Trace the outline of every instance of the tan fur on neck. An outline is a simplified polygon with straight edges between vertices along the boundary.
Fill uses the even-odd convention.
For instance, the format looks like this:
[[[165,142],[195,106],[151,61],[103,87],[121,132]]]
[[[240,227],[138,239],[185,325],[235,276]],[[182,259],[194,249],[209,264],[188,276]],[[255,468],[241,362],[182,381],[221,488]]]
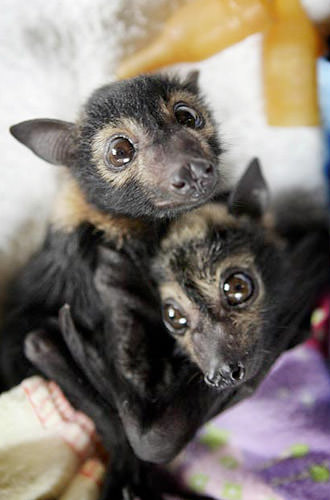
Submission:
[[[106,238],[110,240],[116,241],[118,247],[121,247],[126,240],[131,238],[140,237],[145,229],[144,223],[139,220],[123,216],[115,216],[103,212],[87,202],[84,194],[73,177],[68,173],[56,200],[52,219],[52,223],[56,229],[66,232],[72,232],[81,224],[85,222],[92,224],[96,229],[104,232]]]

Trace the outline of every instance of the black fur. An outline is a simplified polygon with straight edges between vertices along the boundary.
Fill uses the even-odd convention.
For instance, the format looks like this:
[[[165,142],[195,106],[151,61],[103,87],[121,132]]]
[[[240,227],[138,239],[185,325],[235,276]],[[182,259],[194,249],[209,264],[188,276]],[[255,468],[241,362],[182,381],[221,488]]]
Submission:
[[[97,293],[93,281],[93,274],[96,263],[96,250],[101,237],[89,224],[84,224],[73,233],[67,234],[57,231],[49,230],[44,243],[42,250],[35,255],[20,275],[20,279],[15,282],[9,292],[6,308],[9,313],[6,317],[1,339],[0,364],[3,379],[11,386],[17,384],[28,374],[32,372],[31,368],[27,364],[23,351],[24,338],[28,332],[37,329],[46,329],[51,328],[54,332],[59,308],[66,302],[72,304],[73,315],[79,319],[79,324],[82,331],[88,330],[92,331],[96,326],[101,324],[102,316]]]
[[[105,446],[116,459],[111,465],[109,482],[105,487],[104,498],[120,498],[125,488],[130,487],[144,498],[153,497],[148,491],[146,466],[136,458],[127,439],[114,399],[106,398],[91,385],[73,359],[66,365],[60,358],[68,359],[67,349],[62,339],[61,326],[58,321],[58,310],[66,303],[70,303],[73,316],[82,336],[101,352],[107,353],[107,360],[118,370],[119,376],[128,389],[132,383],[134,390],[146,396],[156,389],[163,375],[164,359],[170,355],[172,341],[164,334],[162,343],[153,335],[159,324],[159,312],[150,285],[147,281],[142,258],[137,268],[131,256],[139,254],[138,241],[134,250],[120,251],[112,248],[112,243],[104,239],[104,235],[88,224],[83,224],[73,233],[68,234],[50,230],[42,249],[28,264],[12,288],[6,308],[9,312],[1,334],[0,356],[1,378],[5,389],[18,383],[24,378],[40,371],[57,380],[73,404],[95,419],[96,424]],[[94,279],[100,274],[101,284],[108,279],[105,285],[110,293],[112,311],[105,307]],[[46,347],[33,349],[39,336],[47,341]],[[102,273],[103,251],[107,252],[107,273]],[[30,342],[29,361],[24,352],[24,342]],[[130,344],[125,343],[127,339],[126,329],[130,331],[134,328],[134,337],[130,336]],[[154,340],[150,343],[144,342],[147,334]],[[139,334],[139,324],[144,324],[145,330]],[[135,372],[140,375],[133,379]],[[52,371],[54,365],[57,376]],[[50,350],[47,345],[55,346]],[[70,385],[74,379],[74,388]],[[104,379],[105,386],[109,381]]]
[[[307,318],[318,295],[329,281],[329,239],[327,218],[322,210],[310,211],[310,204],[300,206],[300,214],[290,221],[286,215],[285,206],[292,207],[292,196],[281,201],[280,208],[273,207],[274,224],[273,235],[258,221],[241,216],[239,228],[210,225],[206,237],[197,235],[193,239],[166,250],[166,258],[161,251],[154,264],[154,280],[160,284],[170,270],[189,298],[196,303],[205,319],[211,314],[205,298],[199,289],[192,284],[196,275],[200,279],[215,272],[217,262],[225,257],[235,255],[240,248],[254,256],[265,287],[265,298],[262,314],[262,347],[255,362],[256,372],[242,384],[217,391],[206,386],[197,367],[184,355],[173,352],[173,340],[165,335],[156,309],[156,315],[143,300],[136,302],[136,296],[126,293],[123,309],[117,306],[123,295],[114,293],[119,282],[113,282],[112,264],[113,253],[104,247],[100,255],[99,268],[95,275],[95,285],[101,295],[107,321],[97,343],[91,342],[82,336],[72,320],[69,306],[61,311],[61,330],[65,343],[76,363],[93,388],[87,385],[81,397],[86,405],[93,397],[94,390],[105,400],[104,404],[114,404],[125,430],[125,434],[136,456],[145,461],[160,463],[170,461],[193,436],[197,429],[211,417],[248,396],[253,392],[281,352],[303,340]],[[68,394],[75,393],[75,376],[63,378],[49,355],[33,360],[46,374],[59,381]],[[97,409],[86,408],[106,437],[107,432],[104,417]],[[129,371],[122,370],[131,361]],[[205,331],[204,341],[207,345],[208,335]],[[130,311],[129,317],[123,313],[124,309]],[[314,223],[309,224],[311,213]],[[54,345],[49,352],[58,350]],[[121,286],[129,284],[126,279]],[[220,321],[214,316],[212,321]]]
[[[100,351],[106,351],[111,368],[121,384],[138,399],[141,394],[148,399],[164,378],[164,361],[171,351],[173,341],[164,334],[161,342],[153,334],[159,326],[159,312],[154,293],[148,281],[148,272],[144,261],[150,257],[167,218],[204,202],[221,189],[221,177],[218,167],[218,156],[221,152],[215,130],[207,139],[201,135],[199,139],[175,121],[173,114],[170,122],[161,114],[161,104],[168,101],[174,92],[187,92],[200,104],[209,122],[214,126],[213,120],[199,93],[195,77],[183,81],[163,76],[143,76],[135,79],[106,85],[93,94],[83,109],[80,120],[75,124],[45,119],[24,122],[11,128],[12,134],[40,157],[53,164],[65,164],[78,182],[86,200],[101,218],[107,214],[128,216],[127,223],[138,217],[143,219],[146,229],[139,237],[126,239],[118,248],[117,233],[107,235],[87,220],[70,230],[63,230],[51,225],[42,248],[30,261],[10,289],[6,306],[7,315],[0,339],[0,374],[4,387],[11,387],[33,373],[37,367],[50,376],[52,361],[61,373],[60,383],[74,402],[82,400],[81,386],[73,391],[67,385],[71,377],[78,380],[74,361],[65,370],[56,354],[48,360],[49,349],[34,350],[39,334],[65,356],[65,346],[62,341],[61,326],[58,321],[58,312],[65,303],[70,304],[72,317],[81,335]],[[160,196],[158,184],[142,184],[132,175],[120,188],[113,185],[97,169],[92,156],[92,143],[96,133],[106,125],[114,126],[124,118],[133,119],[149,136],[153,147],[166,147],[169,140],[178,134],[178,153],[185,162],[202,154],[202,144],[209,147],[208,161],[216,166],[216,183],[213,190],[199,200],[184,199],[179,207],[159,209],[150,198]],[[119,490],[127,481],[135,484],[134,471],[138,472],[140,464],[132,452],[120,422],[114,396],[112,403],[114,414],[106,421],[98,403],[94,401],[96,390],[91,386],[92,400],[82,407],[95,419],[105,443],[116,456],[116,464],[111,473],[112,482]],[[24,341],[27,337],[30,342],[30,357],[34,363],[34,368],[24,354]],[[95,284],[105,259],[108,272],[99,279],[99,290]],[[172,168],[172,157],[175,152],[171,147],[166,153],[169,161],[164,170]],[[109,292],[111,307],[101,295],[105,289]],[[190,151],[181,150],[186,141]],[[164,189],[161,199],[171,194]],[[102,259],[102,252],[106,250],[108,258]],[[145,342],[147,333],[152,342]],[[125,224],[121,217],[120,228]],[[83,373],[79,379],[84,380]]]
[[[52,151],[38,147],[39,135],[28,146],[49,161],[59,164],[59,156],[67,161],[72,174],[77,180],[88,202],[104,213],[146,218],[149,237],[126,241],[119,250],[116,241],[86,221],[68,233],[51,228],[42,249],[32,259],[14,285],[6,308],[9,312],[0,339],[0,360],[1,376],[6,386],[11,387],[33,371],[22,351],[26,339],[26,354],[39,369],[60,382],[63,388],[77,405],[84,401],[82,407],[95,421],[110,451],[117,450],[121,458],[110,474],[117,496],[128,481],[135,491],[147,499],[150,492],[140,492],[141,481],[140,471],[146,469],[136,457],[147,461],[160,462],[170,460],[193,435],[198,427],[213,414],[253,388],[258,377],[236,390],[225,389],[220,396],[204,386],[195,367],[187,360],[172,355],[174,341],[164,333],[156,295],[148,280],[148,260],[162,228],[149,226],[148,222],[167,218],[206,201],[221,189],[221,172],[217,171],[217,182],[206,198],[194,201],[188,200],[178,208],[157,208],[151,200],[155,187],[140,184],[134,176],[119,188],[108,183],[97,169],[92,158],[91,143],[96,133],[106,124],[114,124],[122,117],[133,118],[150,133],[154,144],[166,144],[177,133],[183,135],[178,123],[161,120],[160,105],[161,99],[166,101],[174,91],[188,91],[200,100],[195,84],[152,75],[109,85],[97,91],[85,106],[81,119],[73,128],[64,126],[69,132],[63,143],[57,127],[55,137],[47,141]],[[220,149],[215,133],[208,138],[209,161],[217,162]],[[58,311],[65,303],[69,303],[73,321],[57,320]],[[17,127],[14,134],[30,141],[25,125],[21,125],[22,136]],[[183,131],[185,139],[190,145],[192,139],[187,131]],[[288,314],[283,312],[283,325]],[[110,420],[108,408],[113,410]],[[75,362],[70,359],[67,347]],[[286,347],[280,343],[278,349]]]
[[[169,269],[187,296],[200,309],[202,317],[209,316],[214,323],[219,321],[218,313],[208,306],[208,301],[203,292],[195,283],[196,278],[202,281],[214,275],[218,263],[227,258],[243,252],[254,256],[255,265],[261,276],[265,292],[262,315],[263,328],[262,333],[263,349],[273,351],[284,336],[284,343],[290,340],[289,330],[291,325],[299,325],[308,326],[309,316],[312,307],[329,281],[329,237],[325,212],[311,226],[308,221],[310,205],[307,200],[306,207],[290,222],[285,214],[282,220],[286,200],[281,199],[281,213],[277,214],[275,233],[284,240],[277,244],[269,239],[261,225],[251,220],[244,220],[239,228],[210,226],[206,235],[201,240],[197,237],[181,246],[162,252],[155,260],[154,265],[155,280],[160,283],[165,280]],[[204,331],[204,342],[207,342],[208,334]],[[287,201],[289,207],[292,202],[290,197]],[[254,358],[254,363],[258,365],[258,360]],[[203,323],[199,330],[203,332]],[[323,211],[318,210],[319,217]]]
[[[162,229],[167,223],[166,218],[199,203],[188,200],[179,207],[170,210],[157,208],[149,201],[148,193],[151,189],[157,192],[157,187],[144,186],[130,179],[120,188],[115,188],[104,179],[97,169],[92,157],[92,142],[95,135],[105,125],[115,125],[122,118],[134,119],[153,139],[154,143],[165,142],[183,127],[177,122],[166,122],[161,112],[161,103],[168,101],[174,92],[188,92],[201,103],[209,121],[213,124],[212,116],[205,106],[198,90],[196,75],[190,75],[185,80],[154,75],[108,84],[94,92],[83,108],[81,119],[75,124],[46,119],[26,121],[11,128],[14,136],[47,161],[58,164],[62,158],[78,182],[93,210],[100,210],[99,215],[113,214],[128,215],[127,224],[139,217],[144,220],[145,230],[137,237],[132,237],[122,245],[111,265],[114,283],[123,283],[132,262],[136,263],[138,271],[131,271],[130,275],[138,274],[140,283],[147,283],[147,270],[143,260],[153,253]],[[104,318],[100,306],[100,298],[93,281],[98,261],[99,248],[102,244],[111,249],[118,249],[117,235],[106,235],[87,221],[65,232],[51,225],[42,248],[30,261],[11,288],[6,306],[7,315],[0,350],[2,376],[8,386],[19,382],[29,371],[22,352],[24,336],[31,330],[42,328],[57,316],[59,309],[66,303],[70,304],[73,317],[80,331],[92,332],[99,328]],[[210,137],[212,158],[217,161],[221,150],[215,133]],[[143,296],[150,287],[141,285],[138,293]],[[121,217],[120,227],[126,224]],[[217,191],[221,188],[220,176]],[[166,220],[154,222],[160,217]],[[6,354],[17,353],[14,357]],[[112,225],[117,226],[115,218]]]
[[[284,350],[303,340],[309,328],[309,314],[317,299],[328,284],[330,275],[329,226],[327,210],[311,193],[295,191],[283,194],[275,200],[269,210],[269,194],[259,166],[254,160],[226,201],[210,203],[208,207],[196,211],[194,215],[184,216],[185,224],[169,226],[169,232],[163,239],[160,250],[153,263],[154,278],[160,287],[166,283],[167,291],[162,299],[167,303],[173,303],[186,318],[186,329],[177,333],[169,326],[169,330],[189,357],[201,370],[207,381],[211,366],[232,365],[238,363],[244,367],[244,375],[240,382],[225,379],[221,374],[222,384],[238,385],[255,378]],[[259,305],[254,312],[250,305],[242,307],[230,307],[221,291],[224,277],[233,272],[246,272],[254,280],[255,298],[261,297]],[[173,281],[181,288],[181,293],[189,300],[183,301],[175,288],[170,292]],[[190,233],[185,227],[194,227],[194,218],[205,221]],[[209,216],[222,206],[227,206],[227,213],[219,210],[219,216]],[[179,240],[183,235],[184,243]]]

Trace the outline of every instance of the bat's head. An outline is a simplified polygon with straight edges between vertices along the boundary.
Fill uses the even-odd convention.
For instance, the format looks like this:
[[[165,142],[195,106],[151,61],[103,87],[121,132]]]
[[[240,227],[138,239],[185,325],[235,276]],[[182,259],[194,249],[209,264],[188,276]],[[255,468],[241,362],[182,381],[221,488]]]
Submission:
[[[88,201],[103,211],[132,216],[168,217],[202,204],[209,200],[223,187],[224,179],[219,166],[220,147],[214,121],[199,92],[196,72],[182,80],[161,76],[142,76],[132,79],[109,84],[95,91],[85,105],[77,124],[47,119],[30,120],[13,126],[10,131],[21,142],[42,158],[51,163],[68,166],[80,185]]]
[[[164,325],[175,338],[178,345],[199,368],[208,384],[220,389],[237,386],[252,378],[269,366],[279,353],[292,343],[293,328],[301,321],[320,287],[320,268],[316,269],[313,260],[319,250],[316,241],[310,242],[308,238],[298,244],[294,250],[288,244],[277,232],[268,205],[268,191],[256,159],[249,167],[225,203],[209,203],[190,214],[184,215],[171,224],[169,231],[162,242],[162,247],[153,264],[153,270],[159,287]]]

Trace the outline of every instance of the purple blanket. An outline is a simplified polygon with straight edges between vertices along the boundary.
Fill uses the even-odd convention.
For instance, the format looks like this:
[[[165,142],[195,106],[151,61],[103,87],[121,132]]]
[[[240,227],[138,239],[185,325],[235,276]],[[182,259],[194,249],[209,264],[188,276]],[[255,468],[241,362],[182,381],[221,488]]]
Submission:
[[[228,500],[330,500],[330,373],[325,356],[316,348],[318,343],[314,340],[283,355],[253,397],[243,402],[216,418],[200,432],[196,438],[179,457],[175,464],[176,470],[185,483],[197,491],[210,495],[217,499]],[[317,321],[322,316],[323,311],[319,309]],[[317,324],[313,331],[319,332]]]

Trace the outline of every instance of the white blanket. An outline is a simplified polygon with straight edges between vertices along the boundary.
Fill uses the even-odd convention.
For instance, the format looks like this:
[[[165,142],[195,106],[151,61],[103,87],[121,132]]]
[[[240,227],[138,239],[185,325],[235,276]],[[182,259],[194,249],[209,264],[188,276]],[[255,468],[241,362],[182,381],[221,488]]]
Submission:
[[[0,500],[33,500],[58,498],[60,500],[97,500],[105,468],[101,458],[104,454],[93,423],[88,417],[72,408],[57,385],[38,377],[31,377],[10,391],[0,396]]]

